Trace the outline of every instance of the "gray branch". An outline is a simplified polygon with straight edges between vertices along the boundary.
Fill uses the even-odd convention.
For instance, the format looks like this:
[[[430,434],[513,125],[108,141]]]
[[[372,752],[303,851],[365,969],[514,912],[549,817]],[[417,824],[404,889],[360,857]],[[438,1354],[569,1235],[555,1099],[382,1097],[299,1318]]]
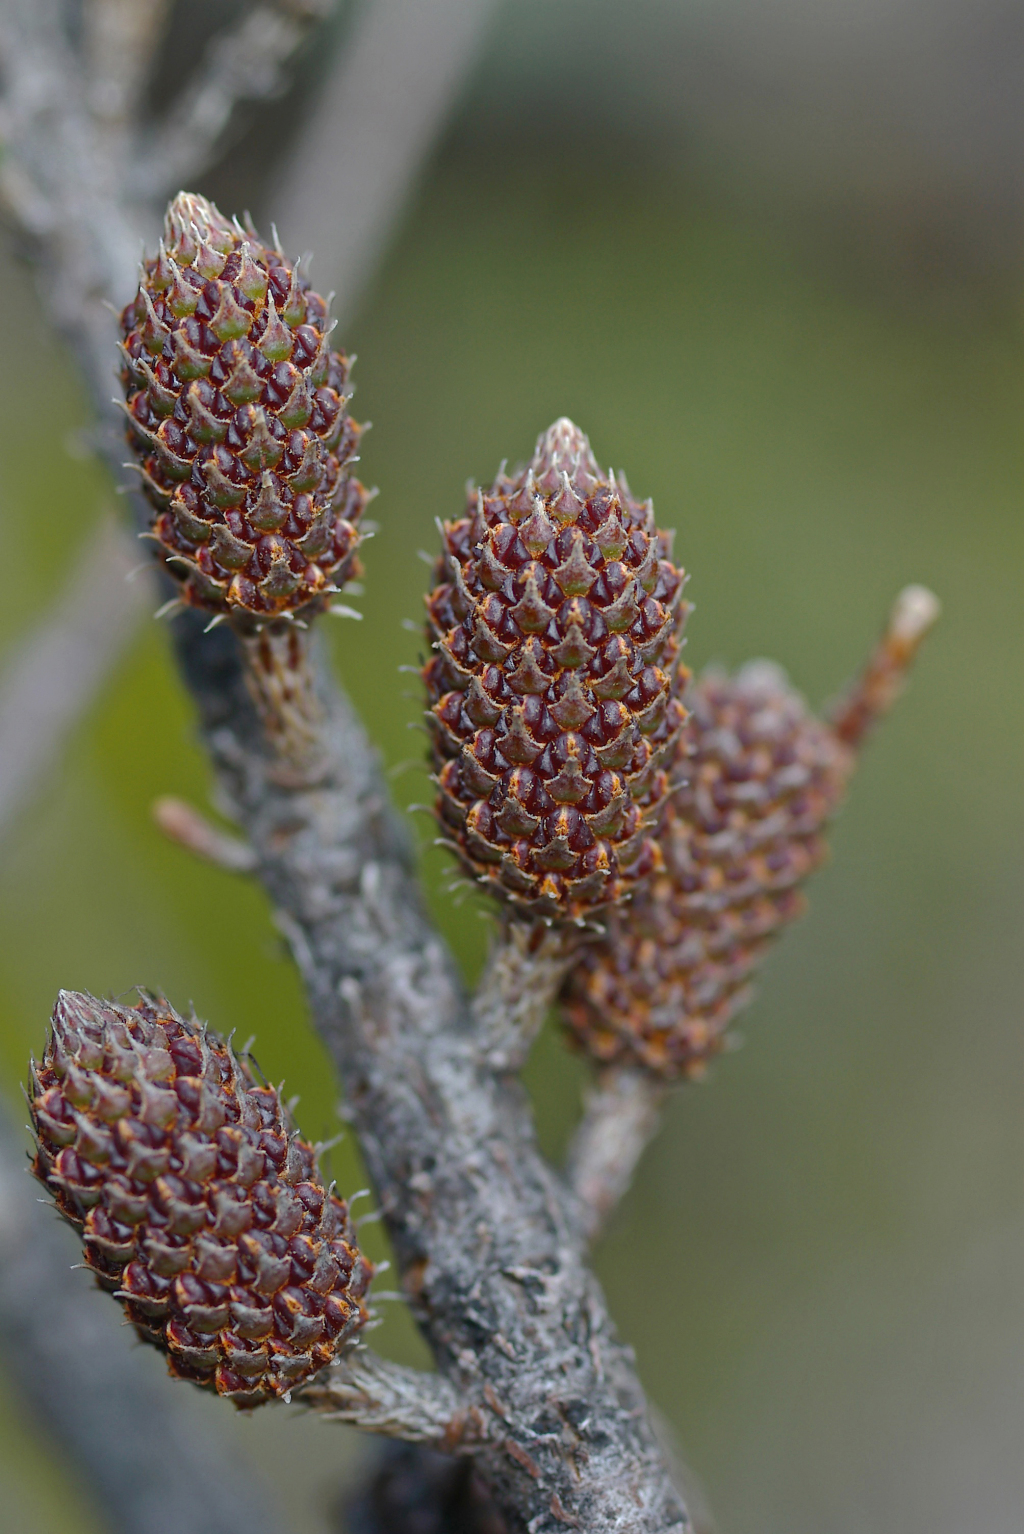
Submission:
[[[116,326],[105,304],[116,297],[125,302],[134,289],[143,236],[153,233],[156,211],[125,202],[119,161],[108,152],[105,132],[88,108],[83,67],[62,25],[62,10],[55,0],[0,0],[0,67],[4,87],[0,102],[0,131],[4,152],[0,167],[0,192],[23,230],[33,239],[42,269],[44,295],[57,332],[78,351],[96,405],[110,428],[103,445],[115,464],[121,458],[122,433],[110,402],[116,371]]]
[[[519,1082],[482,1063],[472,1012],[449,954],[425,918],[416,888],[408,839],[388,803],[378,763],[348,704],[327,677],[321,676],[323,772],[317,784],[291,787],[278,781],[242,678],[237,645],[225,628],[206,635],[188,613],[175,621],[179,653],[226,802],[259,859],[259,870],[303,976],[317,1025],[335,1059],[396,1252],[406,1294],[444,1378],[458,1394],[467,1423],[491,1419],[495,1429],[476,1450],[482,1471],[514,1527],[549,1534],[571,1525],[599,1534],[661,1534],[686,1527],[685,1514],[658,1451],[629,1353],[617,1341],[598,1285],[586,1268],[564,1189],[537,1151],[527,1100]]]
[[[84,1273],[70,1270],[80,1255],[80,1246],[52,1212],[39,1208],[39,1185],[30,1177],[18,1137],[0,1109],[0,1344],[5,1362],[40,1421],[97,1496],[112,1534],[278,1534],[285,1526],[268,1485],[235,1458],[227,1443],[198,1420],[190,1393],[168,1379],[152,1351],[136,1345],[108,1299]]]
[[[138,145],[128,132],[169,0],[90,0],[83,14],[86,81],[64,33],[55,0],[0,0],[0,59],[7,77],[0,113],[0,131],[7,153],[0,175],[0,188],[23,228],[36,236],[50,272],[43,292],[63,337],[76,347],[92,383],[97,411],[108,420],[97,441],[116,476],[124,456],[122,426],[109,409],[114,386],[116,330],[104,300],[123,304],[131,292],[141,235],[156,231],[155,203],[162,191],[155,166],[139,177],[139,201],[110,215],[112,203],[128,196],[125,159],[138,160]],[[325,86],[319,116],[299,148],[303,166],[317,156],[317,179],[305,175],[288,191],[282,228],[310,231],[324,208],[335,215],[315,228],[318,258],[326,271],[339,272],[341,306],[348,310],[356,294],[355,269],[363,280],[379,255],[395,216],[451,105],[496,0],[418,0],[399,26],[386,0],[368,0],[377,14],[359,30],[351,58],[344,48]],[[124,648],[146,608],[141,579],[121,602],[112,601],[109,575],[139,563],[128,535],[106,571],[102,551],[88,546],[65,594],[54,605],[51,622],[39,626],[0,679],[0,698],[25,700],[30,679],[33,707],[18,718],[0,702],[0,827],[23,805]],[[280,82],[277,61],[259,62],[253,49],[283,25],[295,45],[303,27],[328,8],[317,1],[288,15],[283,0],[266,28],[251,16],[250,48],[235,59],[222,36],[191,90],[202,107],[202,132],[182,104],[151,154],[164,156],[163,182],[184,178],[185,161],[209,157],[242,89],[250,95],[259,80],[275,91]],[[76,685],[66,685],[64,640],[75,626]],[[62,209],[77,222],[74,232],[61,230]]]
[[[86,96],[96,77],[84,70],[61,23],[61,8],[52,0],[0,0],[0,69],[4,78],[0,105],[0,192],[22,229],[32,238],[42,269],[42,291],[56,331],[78,352],[101,423],[95,439],[116,474],[124,455],[122,429],[110,400],[116,385],[116,327],[107,303],[132,293],[145,225],[144,209],[124,203],[119,177],[121,130],[93,114]],[[130,636],[151,592],[144,577],[125,587],[125,577],[144,557],[130,536],[105,529],[89,539],[68,588],[11,659],[0,681],[0,825],[21,807],[78,719],[83,715]],[[90,12],[89,27],[100,28],[100,5]],[[131,74],[143,68],[141,43]]]
[[[82,11],[83,50],[88,83],[87,100],[94,117],[120,130],[127,130],[132,122],[165,26],[171,0],[84,0]]]

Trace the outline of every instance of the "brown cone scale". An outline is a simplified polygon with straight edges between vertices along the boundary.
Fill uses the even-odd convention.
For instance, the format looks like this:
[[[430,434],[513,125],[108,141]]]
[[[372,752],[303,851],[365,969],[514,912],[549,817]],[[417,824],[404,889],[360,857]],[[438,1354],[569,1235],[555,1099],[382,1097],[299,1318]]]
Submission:
[[[124,381],[130,441],[142,472],[144,489],[154,509],[153,538],[186,603],[259,622],[322,608],[356,571],[357,529],[368,495],[351,473],[361,430],[349,415],[349,361],[330,346],[327,305],[290,261],[200,197],[182,192],[170,203],[158,256],[144,262],[140,290],[122,314]]]
[[[164,1000],[145,998],[134,1008],[62,991],[43,1060],[31,1073],[30,1102],[37,1147],[33,1169],[83,1240],[86,1263],[101,1286],[117,1295],[141,1337],[166,1352],[170,1370],[248,1408],[284,1395],[328,1364],[368,1319],[364,1297],[374,1269],[359,1252],[346,1205],[322,1184],[313,1147],[294,1132],[276,1091],[260,1082],[250,1062],[197,1023],[178,1016]]]
[[[773,937],[805,909],[800,884],[827,856],[822,830],[841,802],[854,755],[829,726],[815,718],[775,665],[756,661],[733,676],[707,672],[687,692],[689,714],[678,749],[677,776],[687,779],[670,797],[660,835],[664,864],[627,910],[609,913],[605,938],[584,948],[564,996],[566,1022],[578,1042],[597,1062],[641,1065],[668,1079],[700,1074],[709,1059],[722,1048],[728,1024],[749,997],[749,979]]]
[[[512,477],[502,472],[487,491],[471,490],[465,516],[442,527],[444,550],[427,603],[433,657],[425,668],[440,823],[466,869],[480,882],[524,913],[577,921],[632,892],[659,861],[653,834],[669,785],[668,768],[685,713],[679,697],[685,675],[676,664],[687,607],[682,598],[684,575],[670,560],[669,537],[655,526],[652,506],[635,500],[623,478],[601,472],[583,432],[563,418],[539,439],[532,462]]]

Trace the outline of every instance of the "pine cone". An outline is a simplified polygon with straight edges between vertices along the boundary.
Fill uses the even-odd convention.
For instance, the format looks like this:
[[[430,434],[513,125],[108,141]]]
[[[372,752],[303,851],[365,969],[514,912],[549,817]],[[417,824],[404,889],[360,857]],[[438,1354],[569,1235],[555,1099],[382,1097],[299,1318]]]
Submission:
[[[33,1169],[54,1196],[60,1213],[82,1234],[86,1262],[101,1286],[118,1296],[141,1337],[167,1352],[171,1374],[194,1381],[247,1408],[284,1395],[325,1366],[368,1319],[363,1298],[374,1270],[357,1248],[346,1205],[322,1185],[314,1148],[295,1133],[274,1089],[260,1083],[250,1061],[195,1022],[180,1018],[165,1001],[146,997],[134,1008],[62,991],[41,1067],[31,1068],[31,1112],[38,1143]]]
[[[571,1031],[590,1055],[602,1062],[638,1063],[667,1078],[700,1074],[709,1058],[721,1049],[727,1024],[749,997],[747,982],[773,936],[805,908],[799,885],[825,858],[824,826],[841,801],[854,756],[829,727],[814,717],[777,666],[755,661],[732,677],[710,671],[691,687],[686,699],[691,710],[679,744],[676,775],[687,780],[670,797],[661,833],[664,865],[626,911],[609,913],[605,938],[585,947],[565,990],[565,1015]]]
[[[677,657],[687,606],[682,599],[684,576],[669,560],[670,538],[655,527],[651,504],[635,501],[624,479],[602,474],[583,432],[563,418],[540,437],[532,463],[512,477],[501,472],[489,491],[470,490],[466,516],[443,527],[444,549],[427,602],[433,657],[425,669],[441,825],[470,873],[525,912],[574,920],[629,893],[658,862],[652,830],[669,785],[666,770],[684,717]]]
[[[203,197],[180,193],[169,206],[158,257],[145,262],[139,293],[122,314],[124,371],[130,441],[141,462],[144,488],[156,511],[152,534],[187,603],[219,613],[248,614],[257,621],[321,607],[356,571],[357,526],[368,498],[351,471],[361,430],[347,413],[349,363],[344,354],[329,349],[327,304],[279,251],[225,217]]]

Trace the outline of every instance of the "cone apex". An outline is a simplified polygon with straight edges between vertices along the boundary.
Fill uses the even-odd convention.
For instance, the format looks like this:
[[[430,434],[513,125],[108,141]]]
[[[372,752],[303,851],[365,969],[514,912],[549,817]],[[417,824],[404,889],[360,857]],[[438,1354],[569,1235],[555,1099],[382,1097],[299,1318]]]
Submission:
[[[581,473],[595,480],[601,478],[601,471],[594,456],[587,435],[567,417],[560,417],[538,438],[533,457],[529,466],[533,476],[540,483],[548,477],[566,475],[571,485],[575,484]]]
[[[218,248],[223,244],[225,254],[236,242],[236,232],[232,224],[211,201],[200,194],[181,191],[172,200],[165,214],[164,231],[164,244],[169,254],[188,266],[195,258],[197,245],[202,242]]]

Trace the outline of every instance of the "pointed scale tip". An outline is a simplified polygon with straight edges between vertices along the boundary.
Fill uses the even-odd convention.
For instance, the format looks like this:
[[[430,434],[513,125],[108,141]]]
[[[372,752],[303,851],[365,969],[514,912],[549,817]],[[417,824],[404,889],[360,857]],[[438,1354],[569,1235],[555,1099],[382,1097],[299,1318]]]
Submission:
[[[55,1032],[59,1035],[70,1029],[76,1031],[84,1025],[94,1026],[103,1022],[102,1003],[87,993],[82,993],[61,989],[58,994],[51,1021]]]

